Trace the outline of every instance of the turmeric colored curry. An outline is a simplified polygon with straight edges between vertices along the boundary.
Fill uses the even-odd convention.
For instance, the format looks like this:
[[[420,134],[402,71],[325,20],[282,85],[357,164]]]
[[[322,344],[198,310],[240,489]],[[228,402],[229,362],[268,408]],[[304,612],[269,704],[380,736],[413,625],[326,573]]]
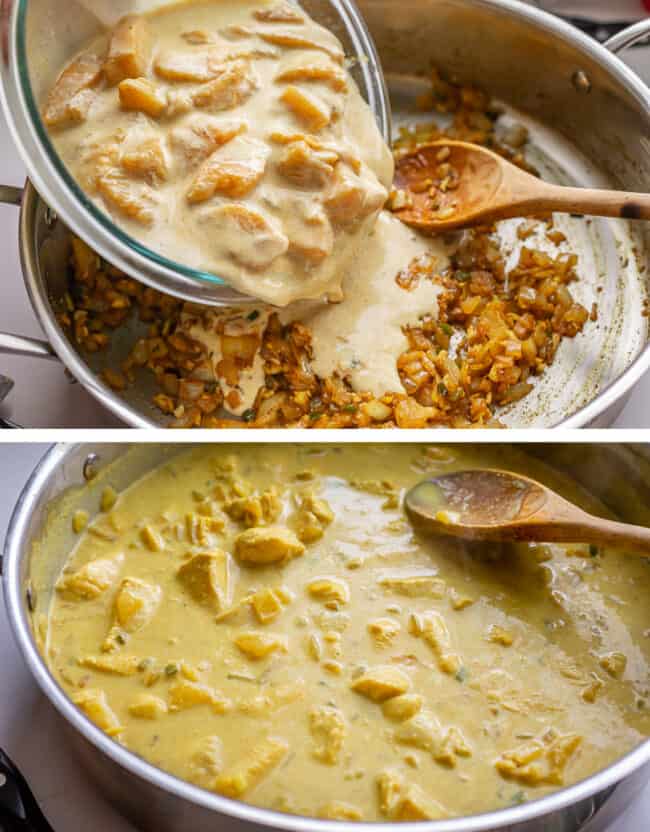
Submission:
[[[593,546],[528,545],[467,549],[460,542],[418,537],[400,508],[403,491],[427,475],[479,464],[507,466],[539,478],[591,509],[599,507],[588,495],[517,452],[505,459],[503,450],[397,445],[275,445],[207,446],[178,455],[119,495],[107,486],[94,520],[78,510],[70,520],[80,538],[57,581],[43,642],[47,660],[57,680],[80,709],[118,743],[168,772],[219,794],[280,811],[333,819],[403,821],[461,816],[532,800],[602,769],[650,735],[650,621],[646,610],[650,564]]]

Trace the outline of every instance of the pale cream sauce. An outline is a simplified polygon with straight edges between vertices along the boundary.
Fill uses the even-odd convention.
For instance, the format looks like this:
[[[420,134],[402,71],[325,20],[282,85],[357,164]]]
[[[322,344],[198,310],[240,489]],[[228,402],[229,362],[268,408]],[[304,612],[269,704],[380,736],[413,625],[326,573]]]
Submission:
[[[346,265],[361,255],[392,180],[393,158],[380,135],[373,116],[343,64],[343,49],[334,35],[302,14],[303,22],[272,22],[255,19],[255,12],[275,5],[264,0],[196,0],[166,7],[145,17],[152,50],[143,76],[161,98],[161,115],[122,109],[120,102],[121,88],[98,81],[82,90],[71,109],[76,115],[60,118],[52,96],[46,106],[55,147],[75,178],[99,206],[135,238],[169,259],[221,276],[236,289],[281,307],[296,299],[338,297]],[[159,64],[169,64],[169,55],[180,68],[193,66],[214,56],[220,68],[241,71],[218,102],[200,103],[212,81],[180,81],[161,76]],[[161,170],[155,175],[125,167],[124,157],[144,147],[152,141],[161,154]],[[212,191],[210,164],[222,170],[239,166],[256,182],[244,193],[241,179]],[[291,90],[307,96],[328,122],[311,121],[283,98]],[[241,126],[243,131],[205,153],[197,133]],[[332,72],[333,81],[278,76],[307,67]],[[302,38],[314,44],[313,48],[292,47],[264,40],[279,34]],[[274,135],[310,137],[320,146],[314,151],[298,140],[282,144]],[[81,54],[105,54],[108,35]]]

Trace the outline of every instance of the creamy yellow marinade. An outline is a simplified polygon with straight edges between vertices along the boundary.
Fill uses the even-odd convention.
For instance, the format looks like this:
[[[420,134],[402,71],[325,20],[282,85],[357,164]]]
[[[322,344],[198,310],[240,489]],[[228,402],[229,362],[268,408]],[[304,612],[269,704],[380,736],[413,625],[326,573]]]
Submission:
[[[570,482],[514,450],[347,444],[314,446],[265,445],[207,446],[179,455],[119,496],[106,487],[101,511],[86,530],[82,513],[70,518],[81,536],[57,582],[47,624],[44,650],[54,675],[75,703],[121,744],[162,768],[207,789],[263,806],[303,815],[356,820],[411,820],[460,816],[531,800],[601,769],[649,736],[650,624],[647,610],[648,562],[597,547],[542,545],[466,550],[460,543],[422,538],[413,532],[400,507],[404,490],[428,474],[479,464],[505,466],[540,479],[591,510],[603,509]]]
[[[393,172],[392,155],[380,136],[373,116],[346,69],[342,46],[333,34],[309,18],[295,3],[267,0],[192,0],[168,5],[144,16],[130,15],[73,59],[63,70],[44,104],[44,117],[57,151],[83,189],[135,238],[174,261],[217,274],[242,292],[281,306],[297,298],[339,298],[344,270],[352,258],[358,258],[385,200]]]

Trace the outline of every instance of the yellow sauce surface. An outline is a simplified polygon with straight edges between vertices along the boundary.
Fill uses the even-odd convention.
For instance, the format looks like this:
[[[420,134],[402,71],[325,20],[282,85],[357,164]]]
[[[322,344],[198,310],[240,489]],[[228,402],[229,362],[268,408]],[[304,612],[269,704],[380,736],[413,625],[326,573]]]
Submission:
[[[596,547],[547,545],[468,548],[459,543],[415,534],[400,506],[404,491],[426,476],[477,465],[508,467],[542,480],[592,511],[604,509],[576,486],[516,451],[411,445],[278,445],[208,446],[180,454],[118,496],[108,487],[102,498],[103,511],[85,528],[82,514],[72,518],[81,536],[58,580],[50,610],[44,648],[54,676],[77,705],[119,743],[154,764],[201,787],[265,807],[309,816],[372,821],[456,817],[532,800],[602,769],[650,735],[650,635],[647,602],[650,563]]]

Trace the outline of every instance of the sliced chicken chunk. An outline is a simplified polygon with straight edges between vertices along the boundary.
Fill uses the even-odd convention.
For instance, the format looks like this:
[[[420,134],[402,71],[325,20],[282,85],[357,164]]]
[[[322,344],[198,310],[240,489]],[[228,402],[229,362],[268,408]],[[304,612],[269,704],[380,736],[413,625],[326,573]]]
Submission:
[[[289,243],[285,235],[276,227],[274,223],[260,212],[253,210],[242,204],[236,203],[217,206],[206,214],[204,219],[210,223],[217,234],[215,242],[227,251],[232,258],[246,267],[257,270],[264,268],[287,251]]]
[[[159,136],[153,136],[141,142],[138,146],[123,152],[120,159],[122,168],[129,174],[146,180],[152,184],[166,180],[169,174],[169,165],[163,141]]]
[[[93,89],[99,82],[103,74],[103,59],[96,55],[91,53],[84,53],[74,61],[62,72],[48,96],[44,112],[44,122],[50,127],[59,127],[84,121],[95,96]]]
[[[166,91],[146,78],[128,78],[119,83],[118,90],[121,108],[125,110],[139,111],[155,119],[160,117],[167,110],[168,101]]]
[[[299,187],[307,189],[319,189],[324,187],[333,180],[335,166],[338,161],[338,155],[330,150],[313,150],[305,141],[297,141],[289,144],[277,164],[278,171],[293,184]]]
[[[138,578],[127,577],[123,579],[114,601],[114,618],[115,626],[127,633],[133,633],[143,628],[150,622],[157,610],[162,598],[162,589],[157,585],[148,583]]]
[[[259,21],[273,23],[281,23],[302,24],[305,20],[304,16],[300,11],[297,6],[292,3],[287,2],[283,2],[264,8],[258,9],[253,12],[253,16]]]
[[[239,534],[235,540],[235,553],[241,562],[255,564],[266,564],[280,562],[286,562],[305,553],[305,546],[297,538],[293,532],[285,527],[279,526],[251,528]]]
[[[328,55],[324,54],[314,53],[307,58],[303,55],[291,54],[283,61],[275,78],[276,82],[286,83],[303,82],[317,82],[324,83],[336,92],[344,92],[348,89],[344,72],[338,64],[334,63]]]
[[[177,578],[189,594],[199,603],[213,607],[217,612],[221,612],[232,604],[235,585],[237,578],[237,568],[230,554],[217,550],[213,552],[197,554],[179,568],[177,572]]]
[[[214,152],[204,161],[198,170],[187,192],[187,201],[192,204],[205,201],[216,195],[224,196],[233,199],[241,198],[254,189],[264,174],[269,153],[268,147],[261,141],[240,136]]]
[[[339,45],[337,40],[332,35],[332,40],[331,44],[326,44],[309,38],[292,31],[285,31],[261,30],[255,33],[265,42],[282,47],[286,49],[301,49],[321,51],[328,55],[337,63],[342,64],[345,56]]]
[[[144,225],[151,225],[155,218],[155,209],[157,201],[154,191],[147,185],[135,182],[130,178],[116,169],[108,169],[97,176],[95,183],[97,189],[109,206],[115,209],[126,217]]]
[[[71,700],[83,711],[85,715],[110,736],[114,736],[120,733],[123,729],[118,718],[110,706],[104,691],[100,689],[85,688],[71,695]]]
[[[170,144],[175,155],[184,169],[190,169],[195,167],[217,149],[245,131],[247,127],[244,121],[223,121],[214,116],[198,113],[192,115],[180,125],[174,128],[170,134]]]
[[[154,70],[157,75],[167,81],[178,83],[184,83],[189,82],[200,83],[208,81],[215,77],[222,69],[221,61],[216,61],[212,50],[179,51],[171,50],[166,50],[157,55],[154,62]]]
[[[338,165],[336,179],[324,201],[324,205],[332,223],[336,226],[344,228],[353,226],[379,211],[385,203],[388,193],[374,178],[363,180],[348,169]]]
[[[312,93],[301,89],[293,85],[288,85],[279,98],[298,120],[307,126],[310,130],[317,131],[327,126],[331,119],[331,110],[325,102]]]
[[[56,590],[65,597],[87,600],[96,598],[113,585],[117,580],[124,561],[124,555],[120,553],[114,557],[96,559],[85,564],[72,574],[65,574],[56,582]]]
[[[269,737],[258,742],[236,763],[216,778],[213,784],[214,790],[228,797],[239,798],[256,786],[262,780],[283,760],[289,749],[288,743],[284,739]]]
[[[192,95],[192,101],[196,107],[219,111],[232,109],[244,103],[260,86],[256,76],[251,68],[250,63],[244,60],[239,60],[223,64],[220,70],[213,79],[201,85]]]
[[[127,78],[137,78],[146,75],[148,68],[151,50],[150,45],[150,36],[147,22],[143,17],[136,15],[127,15],[119,21],[111,36],[108,52],[104,66],[104,71],[109,85],[115,85]]]
[[[284,231],[289,241],[288,254],[300,258],[310,264],[317,265],[332,253],[334,242],[334,235],[330,221],[320,205],[316,202],[302,198],[291,200],[291,210],[284,216]],[[303,520],[310,520],[306,515]],[[304,522],[304,526],[311,525]]]

